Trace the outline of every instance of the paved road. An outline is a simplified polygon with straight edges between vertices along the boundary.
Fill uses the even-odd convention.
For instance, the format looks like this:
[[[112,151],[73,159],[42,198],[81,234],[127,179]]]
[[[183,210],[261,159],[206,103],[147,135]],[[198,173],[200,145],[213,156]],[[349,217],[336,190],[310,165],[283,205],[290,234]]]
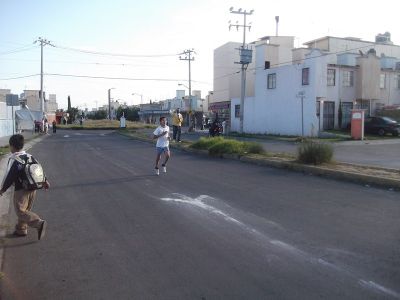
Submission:
[[[351,184],[233,161],[207,158],[184,153],[175,152],[168,167],[168,173],[154,176],[152,167],[154,156],[153,145],[135,141],[114,134],[83,132],[58,132],[30,149],[43,163],[52,182],[52,190],[46,193],[41,191],[34,209],[49,221],[48,232],[44,240],[36,242],[36,232],[30,231],[28,238],[5,238],[4,276],[1,281],[2,299],[261,299],[400,299],[400,218],[399,193]]]

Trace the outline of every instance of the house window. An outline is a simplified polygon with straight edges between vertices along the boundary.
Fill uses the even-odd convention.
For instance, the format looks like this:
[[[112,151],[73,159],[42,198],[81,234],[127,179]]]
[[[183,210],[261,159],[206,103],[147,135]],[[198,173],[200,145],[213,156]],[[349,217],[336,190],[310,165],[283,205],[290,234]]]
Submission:
[[[268,74],[268,83],[267,88],[270,89],[275,89],[276,87],[276,73],[272,73],[274,74]]]
[[[240,116],[240,105],[235,105],[235,118],[239,118]]]
[[[380,74],[380,87],[381,89],[385,89],[386,74]]]
[[[335,86],[335,71],[337,70],[333,69],[328,69],[327,72],[327,85],[330,86]]]
[[[343,74],[343,86],[346,87],[352,87],[354,84],[354,71],[344,71]]]
[[[270,67],[270,61],[265,61],[265,68],[263,69],[269,69]]]
[[[309,68],[303,68],[302,71],[302,85],[309,85]]]

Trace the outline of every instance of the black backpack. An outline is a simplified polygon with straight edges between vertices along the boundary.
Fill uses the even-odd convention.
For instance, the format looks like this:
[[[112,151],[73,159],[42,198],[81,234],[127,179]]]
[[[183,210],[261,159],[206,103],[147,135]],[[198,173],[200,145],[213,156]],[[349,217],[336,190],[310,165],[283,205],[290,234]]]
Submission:
[[[19,157],[15,159],[21,163],[24,167],[22,171],[23,174],[21,179],[22,185],[25,190],[32,190],[43,189],[46,178],[42,167],[40,163],[33,159],[31,155],[27,155],[24,157]]]

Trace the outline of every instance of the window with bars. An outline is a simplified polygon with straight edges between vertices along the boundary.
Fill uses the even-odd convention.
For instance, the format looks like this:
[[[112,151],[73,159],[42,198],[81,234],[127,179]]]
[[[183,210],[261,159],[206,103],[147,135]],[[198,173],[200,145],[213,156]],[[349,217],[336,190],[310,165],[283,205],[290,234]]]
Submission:
[[[335,86],[335,77],[336,73],[335,71],[337,70],[333,69],[328,69],[327,72],[327,85],[330,86]]]
[[[240,105],[235,105],[235,118],[239,118],[240,116]]]
[[[352,87],[354,84],[354,71],[344,71],[343,74],[343,86],[346,87]]]
[[[309,68],[303,68],[302,71],[302,85],[309,85]]]
[[[268,81],[267,88],[270,89],[275,89],[276,87],[276,73],[272,73],[274,74],[268,74]]]

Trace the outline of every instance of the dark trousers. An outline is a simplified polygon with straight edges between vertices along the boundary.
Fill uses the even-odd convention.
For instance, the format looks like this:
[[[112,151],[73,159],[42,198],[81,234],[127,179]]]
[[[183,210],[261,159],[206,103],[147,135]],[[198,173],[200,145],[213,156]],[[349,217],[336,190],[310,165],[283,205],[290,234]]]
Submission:
[[[173,125],[173,139],[177,141],[180,141],[181,139],[181,126],[179,126]]]

